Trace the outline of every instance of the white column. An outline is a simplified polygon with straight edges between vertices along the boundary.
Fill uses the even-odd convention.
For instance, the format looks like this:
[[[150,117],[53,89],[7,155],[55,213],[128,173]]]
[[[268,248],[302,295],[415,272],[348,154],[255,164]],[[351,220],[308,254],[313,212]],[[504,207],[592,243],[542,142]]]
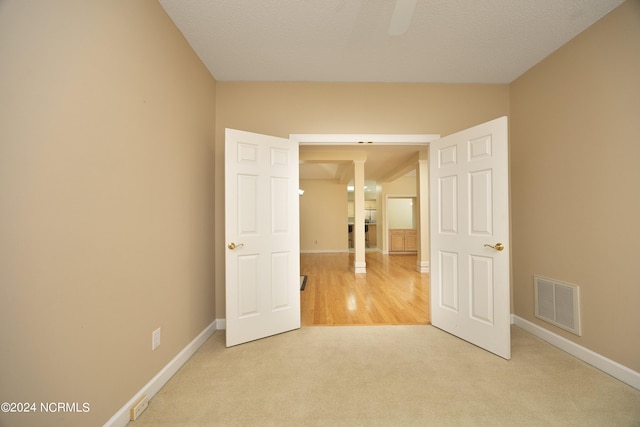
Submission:
[[[420,151],[419,158],[416,170],[416,185],[418,202],[418,240],[417,263],[417,270],[421,273],[427,273],[430,271],[429,230],[429,190],[428,151]]]
[[[354,265],[355,273],[366,273],[365,248],[365,234],[364,225],[365,209],[364,202],[365,198],[364,193],[364,167],[365,161],[361,160],[354,160],[354,238],[355,260]]]

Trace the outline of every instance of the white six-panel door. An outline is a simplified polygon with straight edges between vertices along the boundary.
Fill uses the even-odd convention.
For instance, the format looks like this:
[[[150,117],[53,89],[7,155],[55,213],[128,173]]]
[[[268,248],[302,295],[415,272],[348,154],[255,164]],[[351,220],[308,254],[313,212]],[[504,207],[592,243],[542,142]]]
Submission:
[[[300,327],[299,253],[298,144],[291,140],[230,129],[225,130],[225,218],[226,256],[226,345],[231,346],[295,329]]]
[[[430,143],[431,259],[431,320],[433,325],[507,359],[511,358],[510,345],[509,230],[508,160],[507,118],[502,117]]]

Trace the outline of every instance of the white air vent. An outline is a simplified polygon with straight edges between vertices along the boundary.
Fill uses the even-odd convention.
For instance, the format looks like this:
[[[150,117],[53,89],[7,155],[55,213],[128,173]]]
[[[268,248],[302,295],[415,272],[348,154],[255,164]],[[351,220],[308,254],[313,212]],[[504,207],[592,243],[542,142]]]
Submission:
[[[554,325],[580,336],[581,335],[579,301],[579,287],[573,284],[565,283],[559,281],[538,276],[534,276],[535,300],[535,316]]]

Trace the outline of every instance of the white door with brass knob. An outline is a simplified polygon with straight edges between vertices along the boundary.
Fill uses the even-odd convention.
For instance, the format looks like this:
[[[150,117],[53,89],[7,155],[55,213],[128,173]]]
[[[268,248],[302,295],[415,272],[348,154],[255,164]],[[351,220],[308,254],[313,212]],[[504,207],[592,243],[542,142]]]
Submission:
[[[226,292],[226,345],[231,346],[300,328],[299,200],[298,191],[298,143],[292,140],[235,130],[227,129],[225,135],[225,216],[226,260],[225,264]]]
[[[507,359],[511,358],[510,343],[509,204],[508,193],[508,158],[507,117],[502,117],[430,143],[430,191],[431,203],[430,226],[431,248],[431,320],[433,325]]]

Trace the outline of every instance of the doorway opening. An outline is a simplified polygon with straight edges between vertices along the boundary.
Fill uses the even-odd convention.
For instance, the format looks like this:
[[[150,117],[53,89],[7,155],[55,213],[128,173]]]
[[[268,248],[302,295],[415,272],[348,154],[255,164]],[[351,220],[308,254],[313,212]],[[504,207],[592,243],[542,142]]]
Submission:
[[[302,324],[425,324],[429,322],[429,288],[428,267],[420,269],[426,262],[419,258],[418,244],[421,240],[428,249],[428,224],[418,229],[420,205],[418,175],[415,171],[418,166],[419,152],[428,150],[428,142],[439,139],[439,135],[332,135],[302,134],[289,137],[299,142],[300,164],[300,188],[305,191],[301,199],[300,237],[301,271],[313,283],[316,273],[322,275],[316,279],[325,284],[321,294],[315,294],[312,286],[301,293],[301,307],[307,307],[316,319],[309,319],[310,313],[302,312]],[[413,210],[410,216],[411,225],[404,228],[414,230],[412,251],[390,252],[389,223],[387,202],[390,194],[394,205],[397,196],[400,203],[409,204]],[[364,232],[364,253],[360,255],[368,267],[365,275],[356,274],[351,266],[356,264],[356,215],[361,215]],[[354,165],[355,161],[363,161],[365,166],[364,187],[364,205],[356,209],[354,201]],[[342,196],[331,201],[327,198],[309,208],[314,197],[327,197],[333,192],[341,192]],[[397,282],[400,276],[407,289],[387,289],[385,284]],[[404,306],[404,313],[395,313],[384,305],[388,305]],[[428,196],[422,195],[423,209],[428,209]],[[340,236],[333,243],[325,241],[336,234]],[[337,203],[344,203],[344,209],[331,207]],[[378,289],[377,295],[367,294],[370,289]],[[428,261],[428,250],[420,254]],[[329,300],[342,307],[330,307]],[[331,215],[341,215],[340,220],[335,220]],[[329,223],[333,229],[324,229]]]
[[[416,205],[424,223],[417,231],[418,251],[417,267],[422,272],[428,272],[428,180],[422,179],[421,195],[418,191],[418,182],[427,175],[426,164],[421,177],[415,175],[407,179],[413,182],[414,191],[400,190],[392,185],[417,168],[422,160],[426,163],[426,154],[429,142],[437,140],[440,136],[436,134],[291,134],[289,138],[299,142],[301,189],[304,184],[324,182],[324,188],[318,190],[323,194],[333,191],[340,191],[342,195],[347,186],[353,185],[357,193],[358,189],[354,184],[355,162],[364,163],[364,176],[361,183],[374,182],[377,195],[372,197],[383,201],[386,194],[412,193],[417,195]],[[342,225],[329,213],[320,213],[315,210],[315,217],[308,219],[301,216],[301,253],[349,252],[349,223]],[[356,259],[364,255],[357,250],[359,245],[363,253],[366,246],[364,231],[366,210],[364,205],[354,211],[353,224],[356,232],[351,240],[354,246]],[[388,232],[385,219],[386,206],[378,201],[376,208],[376,245],[384,253],[388,253]],[[331,204],[325,203],[324,208],[348,213],[347,200],[334,198]],[[342,221],[349,221],[351,216],[340,213]],[[311,192],[302,196],[308,200],[316,195]],[[370,197],[363,197],[365,205]],[[344,202],[344,208],[335,205]]]

